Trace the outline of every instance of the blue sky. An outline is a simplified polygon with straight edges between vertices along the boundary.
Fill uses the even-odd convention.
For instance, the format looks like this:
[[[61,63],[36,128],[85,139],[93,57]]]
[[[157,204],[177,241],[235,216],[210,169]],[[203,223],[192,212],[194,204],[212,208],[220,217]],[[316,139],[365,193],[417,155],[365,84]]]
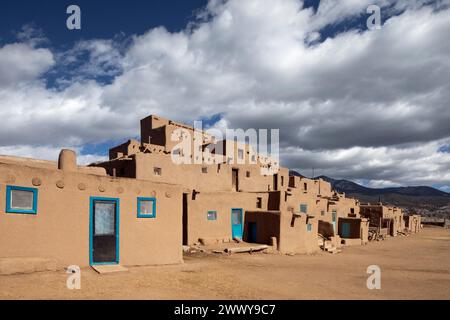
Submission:
[[[164,26],[170,31],[179,31],[183,29],[193,16],[193,11],[204,6],[208,1],[202,0],[178,1],[174,0],[154,0],[150,1],[140,0],[117,1],[99,0],[90,1],[84,0],[71,1],[61,0],[40,0],[36,1],[24,0],[3,0],[0,15],[0,34],[3,42],[14,40],[11,31],[20,29],[23,25],[32,24],[41,29],[55,47],[69,47],[76,41],[83,39],[104,38],[111,38],[118,34],[123,33],[127,35],[141,34],[154,27]],[[82,31],[70,31],[65,26],[67,17],[66,10],[71,3],[80,6],[82,13]]]
[[[5,0],[0,11],[0,117],[10,120],[0,128],[0,154],[13,154],[54,160],[60,148],[69,147],[77,150],[83,163],[105,158],[109,147],[139,135],[139,119],[152,113],[188,123],[202,119],[207,127],[281,129],[282,164],[303,172],[310,172],[313,166],[319,174],[365,182],[367,186],[430,185],[450,191],[450,134],[448,41],[443,41],[450,32],[450,0],[347,0],[343,1],[321,0],[137,1],[44,1]],[[65,27],[68,4],[80,5],[82,13],[82,31],[70,31]],[[380,5],[383,27],[376,31],[366,29],[367,7],[371,4]]]
[[[56,50],[62,50],[72,47],[75,42],[92,39],[107,39],[117,37],[125,39],[135,34],[141,34],[152,28],[163,26],[169,31],[177,32],[185,28],[189,21],[195,18],[195,12],[207,4],[207,0],[191,0],[187,1],[173,0],[154,0],[150,1],[142,0],[117,1],[101,0],[90,1],[84,0],[73,1],[59,0],[41,0],[37,1],[23,0],[3,0],[0,15],[0,43],[3,44],[16,41],[16,34],[21,31],[22,27],[27,25],[35,28],[47,38],[48,45]],[[97,143],[88,143],[83,145],[81,151],[84,154],[108,155],[108,149],[123,142],[121,138]],[[67,7],[75,3],[81,8],[82,16],[82,30],[67,30],[66,25],[66,20],[69,15],[66,12]],[[46,74],[46,80],[51,88],[55,77],[60,76],[59,72]],[[128,138],[138,138],[137,136],[133,136]],[[57,70],[63,72],[66,70]]]

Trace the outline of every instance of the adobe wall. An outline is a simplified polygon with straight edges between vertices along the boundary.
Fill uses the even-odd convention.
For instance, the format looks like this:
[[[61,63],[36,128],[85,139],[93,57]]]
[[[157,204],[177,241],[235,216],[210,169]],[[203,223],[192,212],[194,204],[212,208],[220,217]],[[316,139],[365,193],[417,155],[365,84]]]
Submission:
[[[265,228],[268,222],[273,221],[273,217],[264,213],[270,209],[277,209],[277,201],[279,197],[276,192],[247,193],[241,192],[232,193],[228,192],[201,192],[196,194],[195,201],[189,193],[188,200],[188,243],[191,244],[198,242],[200,238],[212,240],[232,240],[231,212],[233,208],[243,209],[244,240],[246,237],[245,228],[248,221],[257,221],[253,218],[247,221],[247,211],[252,211],[252,217],[254,217],[254,212],[260,212],[261,217],[258,217],[258,228]],[[217,220],[208,220],[207,215],[208,211],[217,211]],[[257,200],[258,196],[262,201],[262,208],[257,208]],[[263,219],[269,218],[267,222]]]
[[[255,165],[241,165],[215,164],[211,165],[197,164],[182,164],[178,165],[173,163],[169,154],[159,154],[139,153],[134,155],[128,160],[115,160],[103,163],[98,165],[107,169],[108,173],[112,175],[115,168],[117,176],[136,177],[137,179],[183,185],[184,187],[201,191],[234,191],[232,180],[232,169],[238,169],[239,190],[245,192],[274,191],[274,180],[273,176],[267,175],[262,175],[259,166]],[[286,190],[288,181],[288,169],[282,167],[278,174],[278,190]],[[154,168],[161,168],[161,175],[155,175]]]
[[[361,237],[361,232],[360,227],[361,221],[360,219],[348,218],[340,218],[338,222],[338,228],[339,232],[338,233],[341,238],[358,239],[362,238]],[[350,224],[350,231],[349,236],[345,237],[344,238],[343,231],[343,224],[345,223]]]
[[[421,224],[421,216],[419,215],[406,215],[408,216],[404,216],[406,228],[408,230],[411,232],[415,233],[420,232]]]
[[[391,220],[391,224],[388,234],[392,236],[397,236],[397,232],[402,232],[405,228],[405,222],[403,217],[404,215],[401,208],[394,207],[381,204],[367,205],[360,205],[361,215],[369,219],[372,226],[377,226],[380,218],[385,219]]]
[[[182,262],[181,238],[182,218],[182,193],[179,187],[129,179],[114,179],[104,176],[83,174],[78,172],[67,172],[42,168],[35,168],[12,164],[0,163],[0,257],[42,257],[56,260],[59,266],[76,265],[89,266],[89,242],[90,196],[120,198],[120,264],[125,265],[137,265],[170,264]],[[5,213],[7,185],[38,188],[38,215],[17,214]],[[156,219],[137,219],[137,197],[153,197],[157,199],[157,212]],[[33,180],[38,186],[31,184]]]
[[[322,179],[312,179],[304,177],[290,176],[289,179],[289,187],[295,189],[299,190],[304,193],[315,194],[313,195],[332,196],[331,184],[327,182]]]
[[[135,154],[136,178],[142,180],[157,181],[174,184],[180,184],[187,188],[198,190],[232,191],[231,169],[223,165],[218,165],[204,166],[199,164],[179,165],[172,163],[170,155],[158,154],[142,154]],[[161,168],[161,175],[156,175],[153,168]],[[202,168],[207,167],[207,173],[203,173]]]
[[[368,228],[369,230],[368,220],[364,218],[339,218],[339,236],[343,239],[361,239],[361,244],[366,244],[368,241]],[[344,238],[343,229],[342,225],[345,223],[349,223],[350,225],[350,232],[349,236]]]
[[[319,251],[317,234],[318,226],[318,220],[314,218],[310,218],[306,215],[295,215],[291,212],[287,211],[281,211],[280,227],[279,248],[281,253],[310,254]],[[310,224],[310,230],[308,230],[308,224]]]
[[[244,241],[250,242],[249,237],[248,223],[250,222],[256,223],[256,243],[271,245],[271,238],[277,238],[277,248],[280,235],[280,211],[246,211],[245,214]]]
[[[365,244],[369,242],[369,238],[368,240],[369,234],[369,220],[365,218],[361,218],[361,226],[360,224],[361,230],[361,236],[362,244]]]

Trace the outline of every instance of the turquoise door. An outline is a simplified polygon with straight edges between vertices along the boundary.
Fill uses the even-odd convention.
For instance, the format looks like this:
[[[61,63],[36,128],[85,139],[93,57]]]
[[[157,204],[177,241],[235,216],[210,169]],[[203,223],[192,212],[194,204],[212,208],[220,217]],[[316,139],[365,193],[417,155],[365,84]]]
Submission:
[[[242,209],[232,209],[231,213],[232,233],[232,239],[237,238],[242,239],[243,230],[242,215]]]
[[[350,238],[350,223],[346,222],[345,222],[340,226],[342,226],[342,230],[341,235],[342,238]]]

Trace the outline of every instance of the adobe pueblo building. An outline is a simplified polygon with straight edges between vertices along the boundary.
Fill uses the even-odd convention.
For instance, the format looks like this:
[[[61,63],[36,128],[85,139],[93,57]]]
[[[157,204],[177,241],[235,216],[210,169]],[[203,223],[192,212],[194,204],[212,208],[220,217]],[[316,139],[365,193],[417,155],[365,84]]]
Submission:
[[[138,265],[176,264],[183,261],[182,246],[198,243],[223,243],[241,239],[247,242],[271,245],[282,253],[313,253],[322,249],[338,248],[342,243],[349,245],[361,245],[368,241],[370,227],[376,227],[393,236],[406,229],[416,233],[420,228],[420,216],[403,217],[400,209],[381,205],[363,206],[357,201],[332,190],[330,183],[323,180],[289,175],[289,170],[271,158],[257,154],[249,144],[217,139],[203,131],[156,116],[149,116],[141,121],[141,141],[131,140],[110,150],[108,161],[87,166],[77,166],[76,153],[63,149],[57,162],[11,157],[0,157],[0,258],[33,258],[48,259],[60,267],[71,265],[85,266],[118,264],[131,266]],[[186,142],[184,149],[179,147],[179,140]]]

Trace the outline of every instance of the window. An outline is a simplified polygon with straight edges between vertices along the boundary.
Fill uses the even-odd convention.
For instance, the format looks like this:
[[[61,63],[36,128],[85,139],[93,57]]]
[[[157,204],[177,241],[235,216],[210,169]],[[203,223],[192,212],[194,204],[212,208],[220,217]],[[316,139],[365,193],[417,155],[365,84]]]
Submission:
[[[157,176],[161,176],[162,174],[162,169],[158,167],[154,167],[154,175]]]
[[[310,232],[312,231],[312,224],[307,224],[307,231]]]
[[[208,168],[206,167],[202,167],[202,173],[206,174],[207,172],[208,174]]]
[[[284,176],[281,176],[281,186],[284,186]]]
[[[325,215],[325,211],[323,209],[321,212],[321,216],[324,216]]]
[[[238,158],[240,159],[244,159],[244,150],[242,149],[238,149]]]
[[[303,188],[306,192],[308,190],[308,186],[307,183],[304,183],[304,188]]]
[[[102,236],[115,235],[115,222],[116,202],[110,202],[94,201],[95,209],[94,207],[95,212],[94,227],[94,236]]]
[[[300,212],[303,213],[307,214],[307,205],[305,204],[301,204],[300,207]]]
[[[138,198],[137,199],[137,217],[140,218],[156,218],[156,198],[146,198],[140,197]]]
[[[351,208],[350,211],[351,214],[354,214],[355,213],[355,209],[353,208]]]
[[[213,221],[217,220],[217,211],[208,211],[207,214],[207,219],[211,221]]]
[[[262,207],[262,199],[261,197],[257,197],[256,207],[259,209],[263,208]]]
[[[336,210],[332,210],[332,221],[335,222],[336,222],[337,218],[337,211]]]
[[[251,175],[250,171],[246,171],[246,177],[249,178],[251,177]]]
[[[34,214],[37,214],[37,207],[38,189],[32,188],[21,187],[13,186],[7,186],[6,193],[6,212],[9,213]]]
[[[252,155],[251,160],[252,158],[252,163],[256,163],[256,156],[254,155]]]

